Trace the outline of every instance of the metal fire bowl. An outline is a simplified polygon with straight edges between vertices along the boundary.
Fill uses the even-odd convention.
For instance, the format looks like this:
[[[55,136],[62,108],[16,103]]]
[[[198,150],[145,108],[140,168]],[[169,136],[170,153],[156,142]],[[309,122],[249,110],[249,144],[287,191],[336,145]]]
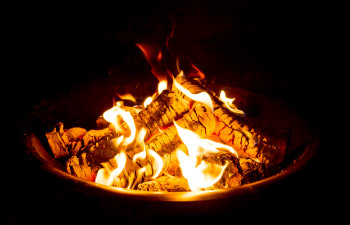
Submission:
[[[44,129],[33,129],[27,135],[26,140],[28,152],[38,161],[42,169],[53,175],[61,182],[68,185],[70,188],[93,195],[108,197],[108,199],[141,200],[156,202],[194,202],[213,201],[225,199],[229,199],[237,204],[259,194],[260,190],[268,188],[282,181],[287,179],[292,175],[303,169],[316,154],[319,148],[318,139],[311,134],[307,124],[298,114],[292,110],[286,104],[268,98],[262,95],[245,90],[231,87],[217,85],[217,89],[224,89],[228,96],[235,96],[237,102],[245,109],[253,115],[251,119],[262,125],[275,126],[289,129],[291,131],[289,147],[287,152],[287,156],[282,170],[274,175],[258,181],[230,189],[196,192],[153,192],[135,191],[111,187],[84,180],[71,175],[66,172],[62,163],[52,157],[47,145],[45,137]],[[76,117],[78,111],[82,112],[85,116],[91,116],[91,111],[90,107],[97,104],[100,109],[93,111],[97,115],[111,107],[113,95],[118,86],[108,87],[111,82],[100,82],[97,84],[89,84],[72,91],[65,95],[40,102],[36,107],[36,111],[34,117],[38,120],[43,116],[47,120],[33,123],[42,127],[49,124],[47,117],[50,113],[58,116],[50,121],[56,123],[63,120],[66,128],[74,127],[74,121],[76,126],[81,125],[84,118],[80,115]],[[46,109],[48,100],[50,106],[55,108],[51,110]],[[100,101],[108,102],[105,107]],[[94,117],[90,119],[94,120],[98,117]]]

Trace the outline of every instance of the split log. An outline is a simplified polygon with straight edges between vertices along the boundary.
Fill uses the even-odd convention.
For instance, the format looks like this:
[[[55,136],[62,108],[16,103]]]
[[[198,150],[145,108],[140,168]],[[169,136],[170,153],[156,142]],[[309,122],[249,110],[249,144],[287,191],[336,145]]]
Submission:
[[[47,132],[46,135],[48,143],[53,154],[55,158],[60,158],[65,157],[71,154],[72,153],[76,153],[80,148],[79,140],[86,134],[86,130],[83,128],[75,127],[68,130],[64,130],[64,126],[62,122],[60,122],[57,127],[54,128],[51,132]]]
[[[215,119],[214,115],[211,111],[211,109],[204,105],[198,103],[193,106],[191,110],[185,114],[182,118],[177,120],[176,122],[179,126],[190,130],[196,133],[203,138],[207,137],[213,133],[215,129]],[[148,148],[152,149],[158,153],[162,154],[166,153],[170,153],[177,149],[183,143],[178,135],[176,127],[173,125],[171,125],[146,143],[147,147]]]
[[[249,157],[264,163],[267,164],[276,165],[282,162],[286,151],[286,145],[279,145],[271,144],[268,140],[251,128],[249,128],[247,121],[243,114],[232,111],[226,107],[222,101],[210,90],[204,87],[198,80],[187,78],[184,76],[178,76],[176,79],[177,82],[194,94],[206,91],[211,97],[215,115],[217,122],[216,128],[212,137],[213,138],[224,143],[232,146],[236,150],[240,157]],[[191,100],[183,94],[173,85],[173,91],[189,101]]]
[[[162,176],[160,177],[155,179],[151,181],[144,182],[140,184],[137,186],[137,190],[145,191],[164,192],[181,192],[190,191],[187,181],[184,177],[166,176]]]
[[[139,112],[135,122],[137,127],[146,127],[147,131],[146,139],[150,137],[153,133],[158,131],[158,129],[166,127],[170,124],[175,120],[183,116],[189,109],[188,105],[184,102],[182,98],[172,91],[164,90],[161,94],[156,97],[150,104]]]
[[[100,167],[98,166],[91,166],[87,165],[87,163],[81,160],[76,156],[72,156],[66,163],[66,168],[68,173],[73,175],[79,178],[90,181],[94,181],[98,170],[99,170]]]
[[[85,148],[93,143],[95,143],[104,138],[108,136],[112,136],[115,137],[119,135],[110,128],[108,127],[104,129],[100,130],[92,130],[86,131],[86,129],[78,127],[74,127],[69,129],[64,129],[64,126],[62,122],[60,122],[57,127],[56,127],[50,132],[46,133],[47,140],[51,150],[55,158],[59,158],[71,156],[76,155],[80,150]]]
[[[143,183],[154,179],[153,177],[157,172],[159,168],[157,168],[154,162],[154,158],[150,157],[149,152],[144,159],[134,159],[135,154],[139,153],[141,149],[133,149],[126,152],[126,162],[122,173],[117,176],[113,181],[112,186],[123,188],[136,189],[140,183]],[[175,153],[174,151],[173,153],[169,154],[160,155],[163,163],[161,173],[157,175],[160,176],[163,174],[176,175],[182,175],[179,167]],[[110,171],[117,168],[116,162],[113,158],[108,161],[100,164],[105,168]]]
[[[96,136],[89,136],[93,139],[98,141],[91,142],[88,146],[87,146],[80,150],[76,156],[81,160],[86,160],[86,164],[90,166],[95,166],[103,162],[105,162],[114,157],[119,151],[115,146],[114,142],[111,141],[116,137],[116,136],[114,132],[108,132],[103,136],[98,136],[98,139],[96,139]]]

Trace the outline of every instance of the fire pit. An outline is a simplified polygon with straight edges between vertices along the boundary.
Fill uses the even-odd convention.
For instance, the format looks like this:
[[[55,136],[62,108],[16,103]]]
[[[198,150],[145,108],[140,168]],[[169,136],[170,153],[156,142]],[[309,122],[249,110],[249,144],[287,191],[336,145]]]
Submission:
[[[158,82],[146,77],[135,83],[125,75],[111,72],[111,76],[83,84],[61,96],[41,100],[26,118],[29,127],[26,141],[29,154],[39,161],[39,165],[59,182],[81,193],[85,193],[92,198],[96,197],[104,214],[123,217],[124,211],[145,217],[170,218],[175,209],[179,220],[183,217],[211,216],[217,221],[217,214],[223,220],[227,219],[233,209],[242,211],[248,203],[301,170],[315,154],[318,148],[318,142],[311,134],[307,125],[299,115],[285,105],[260,94],[234,87],[229,84],[221,85],[206,81],[205,75],[194,65],[189,62],[187,70],[183,71],[177,59],[176,73],[164,68],[161,63],[163,55],[161,51],[150,51],[149,46],[139,45],[152,67],[152,73],[158,78]]]
[[[229,218],[232,211],[243,213],[246,206],[256,198],[271,190],[277,190],[279,184],[303,169],[314,156],[318,149],[318,141],[311,135],[307,125],[301,117],[286,106],[278,102],[256,93],[226,85],[224,86],[216,84],[212,85],[214,91],[225,90],[228,96],[236,97],[235,103],[247,114],[252,116],[248,118],[258,126],[270,129],[272,133],[288,137],[288,145],[283,162],[274,173],[255,181],[229,188],[212,190],[188,192],[175,192],[143,191],[112,187],[69,174],[62,159],[55,159],[50,149],[45,132],[51,132],[54,124],[60,121],[68,128],[76,126],[96,129],[95,120],[112,105],[110,96],[114,97],[117,90],[130,90],[130,86],[124,77],[110,77],[81,85],[63,96],[42,100],[36,107],[32,114],[28,115],[31,129],[27,136],[26,140],[29,154],[38,160],[40,166],[58,182],[80,193],[85,193],[92,202],[98,202],[99,212],[103,212],[103,215],[116,216],[128,220],[123,214],[140,215],[140,220],[144,222],[144,218],[171,218],[176,211],[177,219],[185,217],[211,218],[218,222],[217,214],[223,221]],[[156,89],[154,82],[145,80],[136,86],[134,93],[136,99],[142,98]],[[90,199],[98,199],[94,201]]]
[[[124,106],[123,101],[117,101],[114,106],[103,114],[104,119],[98,118],[98,125],[105,128],[88,132],[82,128],[63,129],[63,122],[51,131],[46,131],[46,138],[36,130],[27,137],[28,151],[40,161],[44,169],[55,175],[73,188],[85,192],[110,196],[118,198],[142,200],[188,202],[217,200],[217,199],[242,197],[287,177],[303,167],[308,160],[312,158],[318,146],[310,135],[307,127],[301,118],[286,107],[263,96],[244,90],[227,86],[211,85],[212,89],[209,91],[196,81],[204,78],[201,72],[194,66],[198,76],[194,79],[185,77],[182,71],[172,81],[172,88],[168,83],[159,82],[158,90],[149,101],[145,99],[143,108]],[[226,117],[233,115],[238,118],[231,119],[230,124],[240,120],[246,110],[253,115],[249,119],[282,142],[282,149],[277,149],[248,128],[239,132],[242,136],[239,144],[235,144],[234,135],[228,143],[223,143],[224,136],[220,136],[225,127],[217,128],[217,121],[212,129],[206,124],[212,120],[225,121],[217,117],[210,118],[210,112],[215,112],[214,108],[225,111]],[[50,107],[54,106],[53,115],[64,115],[63,120],[72,125],[77,117],[74,107],[66,106],[71,104],[75,105],[79,102],[80,106],[91,107],[92,98],[84,98],[84,94],[91,90],[91,84],[71,92],[65,97],[50,103]],[[197,139],[206,143],[207,148],[214,148],[215,150],[195,155],[194,159],[205,158],[206,163],[214,161],[214,164],[205,164],[202,170],[210,172],[211,180],[191,178],[185,170],[187,157],[191,155],[191,146]],[[93,151],[90,146],[83,154],[78,153],[83,149],[78,143],[87,146],[92,142],[94,148],[111,143],[114,147],[102,147],[103,152],[109,149],[119,150],[101,156],[104,160],[97,159],[98,168],[90,167],[80,161],[90,160],[89,165],[96,159],[87,159]],[[185,150],[180,151],[179,145],[172,146],[173,138],[166,147],[157,145],[157,137],[169,137],[169,128],[176,129]],[[140,120],[137,116],[152,108],[157,111],[172,109],[175,113],[152,124],[144,113]],[[110,78],[92,85],[96,92],[105,95],[104,90],[116,88]],[[219,100],[214,93],[220,89],[224,89],[237,98],[237,104],[242,106],[243,111],[229,101],[224,91]],[[176,160],[180,161],[174,170],[169,164],[167,170],[162,170],[168,162],[163,158],[174,156],[167,153],[176,152]],[[267,154],[246,151],[260,144],[269,151],[278,151],[271,157]],[[191,125],[191,121],[186,119],[186,115],[192,111],[200,118],[197,125]],[[174,104],[180,104],[181,100],[174,89],[183,94],[183,99],[188,99],[186,107],[181,113],[181,104],[177,109]],[[135,101],[145,96],[118,95],[120,99]],[[126,155],[130,142],[139,149],[131,155]],[[57,117],[50,121],[41,121],[42,126],[46,128],[57,122]],[[248,169],[240,162],[242,158],[249,160]],[[64,134],[68,141],[66,146],[60,147]],[[203,161],[196,161],[193,170],[197,170]],[[185,88],[186,84],[196,90],[194,94]],[[81,108],[80,111],[90,114],[94,110]],[[144,81],[143,93],[151,85]],[[40,112],[35,116],[41,120],[45,118]],[[162,102],[169,105],[160,106],[159,98],[163,98]],[[198,144],[197,149],[204,149],[204,144]],[[135,120],[128,123],[127,117]],[[245,147],[236,148],[246,142]],[[124,167],[130,171],[122,173]],[[196,98],[204,93],[204,98]],[[65,110],[70,107],[74,112]],[[218,182],[226,179],[226,183]],[[91,139],[85,140],[86,135]],[[133,132],[131,123],[135,127]],[[213,141],[218,137],[220,141]],[[226,170],[231,171],[225,175]],[[212,139],[211,134],[216,134]],[[207,121],[203,117],[209,117]],[[101,142],[104,137],[108,138]],[[234,128],[230,127],[232,133]],[[199,130],[203,127],[204,131]]]

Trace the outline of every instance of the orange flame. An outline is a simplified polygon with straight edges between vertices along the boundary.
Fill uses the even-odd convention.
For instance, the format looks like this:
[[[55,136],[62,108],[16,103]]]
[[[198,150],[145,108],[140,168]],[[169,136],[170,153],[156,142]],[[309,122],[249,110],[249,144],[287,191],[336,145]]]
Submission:
[[[203,79],[205,78],[205,74],[200,70],[193,64],[191,62],[191,67],[195,70],[192,72],[188,73],[188,76],[191,77],[196,78]]]
[[[203,139],[195,133],[187,129],[182,128],[174,121],[175,126],[181,139],[186,146],[188,150],[188,155],[178,148],[176,151],[176,153],[183,176],[187,179],[189,186],[192,191],[198,191],[204,188],[210,187],[220,180],[225,170],[228,165],[228,161],[224,165],[220,165],[212,163],[209,163],[201,159],[206,155],[218,153],[221,151],[228,151],[232,154],[238,157],[237,153],[232,147],[207,139]]]
[[[170,77],[169,72],[164,66],[161,62],[163,58],[163,54],[160,47],[156,48],[156,46],[149,44],[141,43],[143,44],[137,43],[136,46],[141,49],[141,50],[145,56],[148,62],[151,66],[151,70],[152,74],[156,76],[159,81],[166,80]]]

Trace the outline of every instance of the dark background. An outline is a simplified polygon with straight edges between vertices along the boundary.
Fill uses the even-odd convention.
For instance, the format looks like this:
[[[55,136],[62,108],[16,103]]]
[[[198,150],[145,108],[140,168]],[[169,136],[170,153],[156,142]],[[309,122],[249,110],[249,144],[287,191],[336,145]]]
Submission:
[[[185,56],[206,74],[207,79],[260,93],[282,102],[298,112],[308,123],[313,133],[319,135],[321,115],[316,111],[320,104],[321,80],[317,62],[316,29],[319,25],[316,5],[306,2],[298,3],[294,1],[184,1],[144,2],[116,2],[112,4],[94,3],[47,3],[13,6],[11,15],[6,18],[10,24],[8,33],[11,40],[8,45],[11,50],[10,58],[14,59],[10,65],[9,80],[8,84],[13,86],[8,103],[12,116],[8,120],[11,124],[11,138],[15,137],[9,148],[16,158],[15,169],[8,172],[4,179],[11,199],[7,202],[6,221],[16,223],[43,222],[36,214],[44,213],[51,220],[59,219],[64,222],[71,219],[77,220],[76,214],[82,215],[78,220],[85,218],[86,211],[97,211],[93,206],[89,207],[87,201],[78,202],[86,197],[62,187],[28,160],[23,145],[23,125],[20,121],[26,113],[30,113],[36,103],[44,98],[60,95],[74,89],[78,85],[114,75],[126,75],[131,79],[154,79],[147,62],[135,43],[150,42],[157,43],[164,42],[171,29],[176,28],[170,45],[177,54]],[[272,210],[265,214],[280,214],[289,219],[297,220],[306,216],[311,219],[316,216],[309,211],[313,208],[319,210],[324,208],[317,191],[321,186],[320,163],[316,160],[304,173],[285,185],[293,185],[287,192],[271,198]],[[264,212],[266,198],[257,204],[249,206],[253,213]],[[72,206],[71,198],[75,201]]]

